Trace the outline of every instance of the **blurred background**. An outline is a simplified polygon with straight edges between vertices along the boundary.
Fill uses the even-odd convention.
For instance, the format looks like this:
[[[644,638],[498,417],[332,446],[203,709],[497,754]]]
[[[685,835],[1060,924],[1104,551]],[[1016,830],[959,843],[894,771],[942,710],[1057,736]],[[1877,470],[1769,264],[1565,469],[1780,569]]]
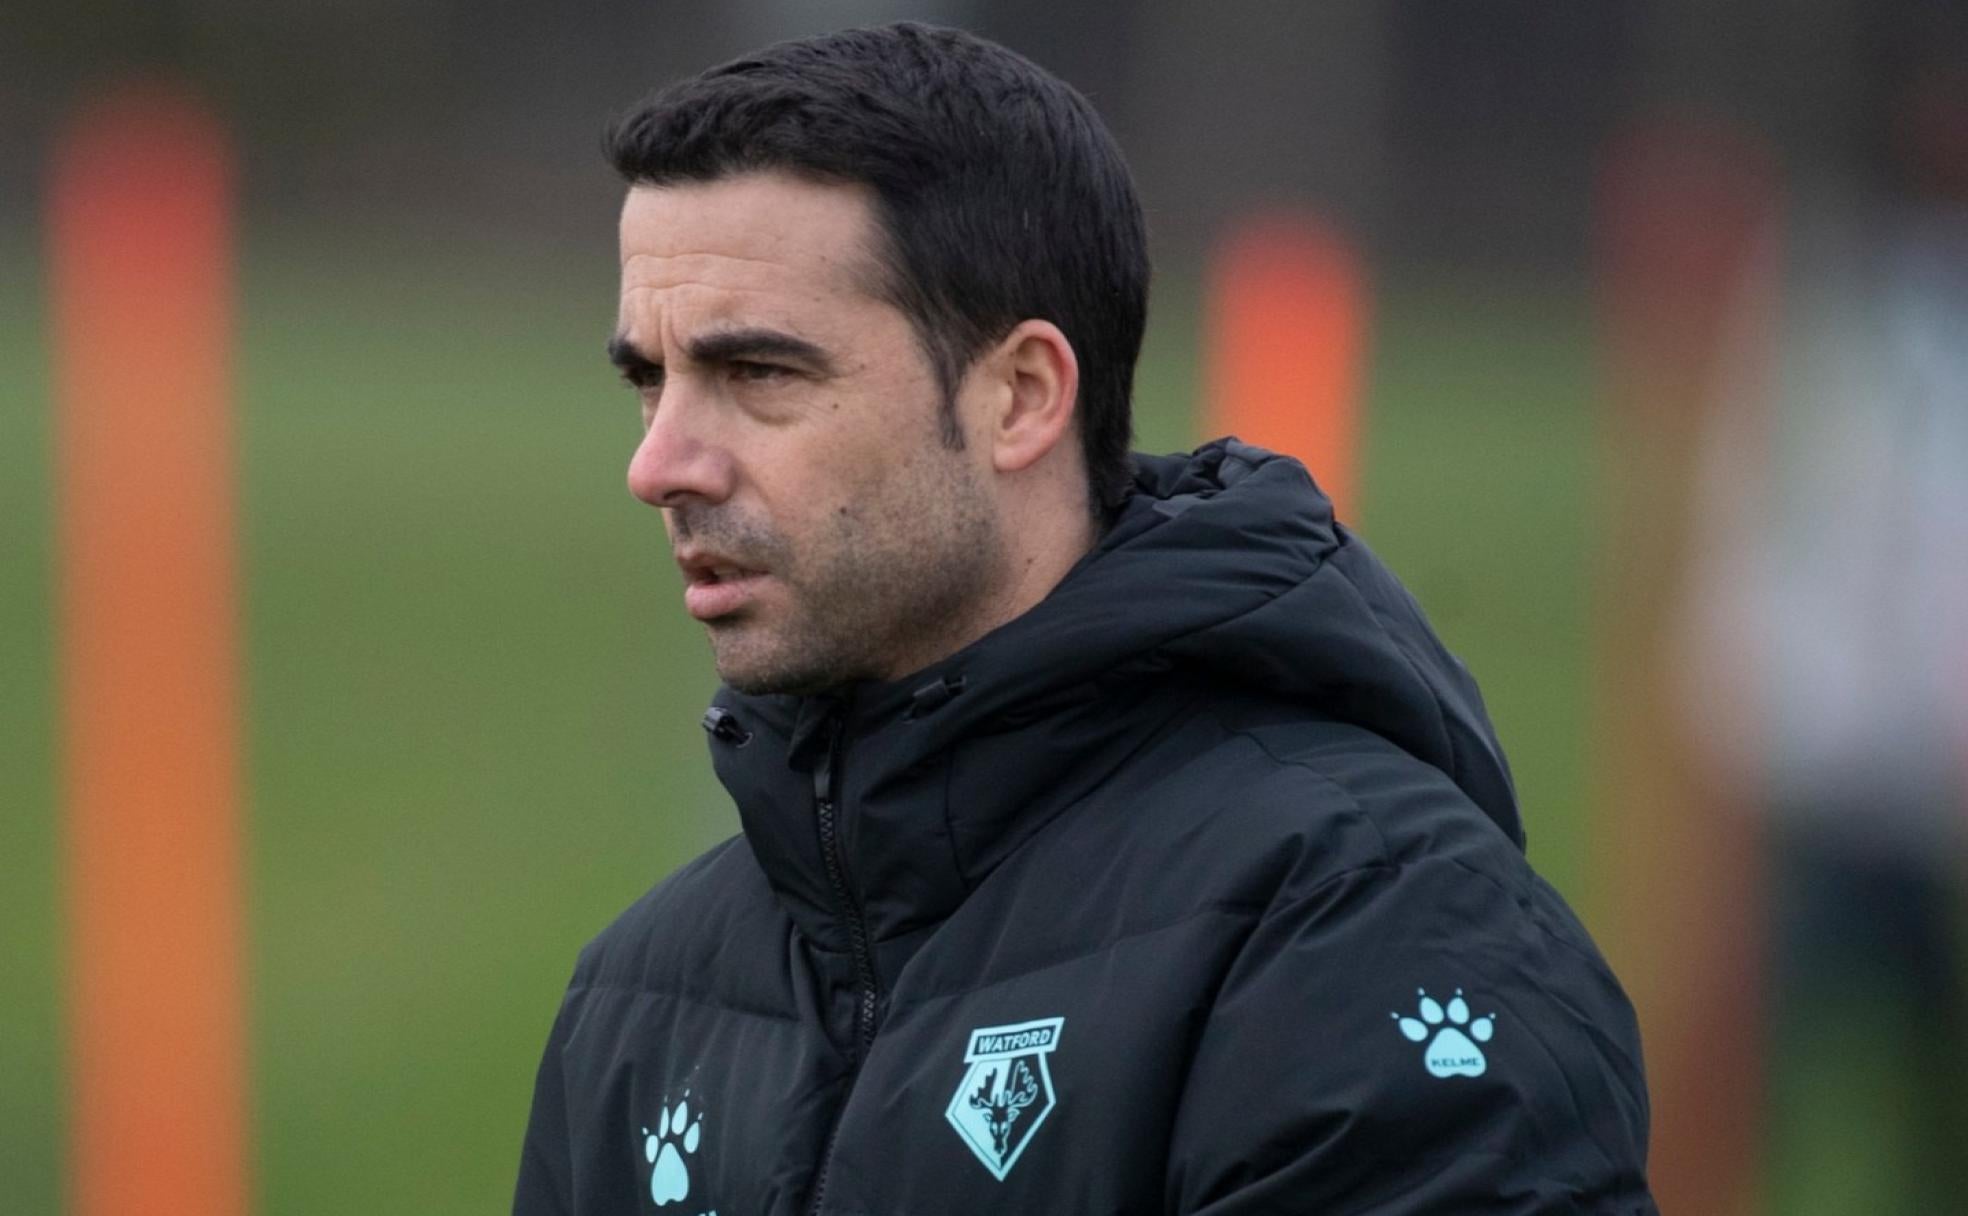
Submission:
[[[658,877],[737,826],[696,726],[715,681],[654,517],[623,490],[637,409],[601,356],[613,320],[616,184],[597,152],[604,120],[661,82],[777,38],[905,17],[966,26],[1017,48],[1088,92],[1131,158],[1149,214],[1157,279],[1136,407],[1140,447],[1189,448],[1223,420],[1243,266],[1311,248],[1309,284],[1343,319],[1275,357],[1342,358],[1343,449],[1300,451],[1480,679],[1517,773],[1535,863],[1587,920],[1640,1009],[1655,1103],[1654,1179],[1664,1210],[1689,1213],[1952,1212],[1968,1209],[1968,917],[1968,10],[1950,0],[1232,3],[1185,0],[727,0],[723,3],[295,0],[24,0],[0,43],[0,1197],[6,1212],[84,1210],[80,1169],[122,1168],[140,1197],[165,1127],[72,1148],[85,872],[77,637],[72,408],[115,430],[151,415],[152,369],[88,325],[64,247],[98,195],[140,213],[175,170],[135,136],[128,171],[62,176],[103,106],[156,107],[192,124],[226,181],[224,389],[236,608],[220,641],[236,655],[236,809],[240,929],[249,1207],[287,1214],[491,1212],[507,1206],[537,1057],[578,947]],[[134,861],[166,922],[189,879],[160,852]],[[90,694],[142,703],[141,668],[110,668]],[[128,524],[171,511],[123,482]],[[130,1051],[170,1056],[172,1035],[137,1030]]]

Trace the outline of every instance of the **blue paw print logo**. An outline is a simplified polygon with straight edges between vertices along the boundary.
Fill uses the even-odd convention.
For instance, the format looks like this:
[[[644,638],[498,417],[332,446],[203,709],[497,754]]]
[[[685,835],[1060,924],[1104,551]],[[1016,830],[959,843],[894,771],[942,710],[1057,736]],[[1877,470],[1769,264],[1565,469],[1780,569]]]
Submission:
[[[1392,1014],[1403,1036],[1415,1043],[1428,1042],[1424,1052],[1424,1063],[1428,1072],[1439,1079],[1456,1075],[1476,1077],[1486,1072],[1487,1060],[1477,1043],[1490,1041],[1494,1033],[1496,1013],[1472,1018],[1461,988],[1445,1006],[1419,988],[1418,1016],[1405,1016],[1397,1012]]]
[[[653,1201],[659,1208],[685,1200],[690,1195],[691,1179],[688,1161],[697,1152],[702,1136],[702,1112],[692,1117],[687,1092],[674,1109],[664,1107],[654,1131],[647,1127],[642,1128],[645,1158],[653,1167],[650,1182],[650,1193]],[[703,1216],[717,1216],[714,1210]]]

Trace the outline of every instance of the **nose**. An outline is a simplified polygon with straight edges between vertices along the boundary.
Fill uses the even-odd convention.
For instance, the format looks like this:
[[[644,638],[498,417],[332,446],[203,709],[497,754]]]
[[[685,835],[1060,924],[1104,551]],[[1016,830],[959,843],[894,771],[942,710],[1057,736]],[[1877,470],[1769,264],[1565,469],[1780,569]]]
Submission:
[[[627,478],[630,491],[637,499],[656,507],[674,507],[697,501],[716,503],[724,501],[732,491],[735,469],[729,450],[720,442],[682,386],[674,379],[663,388],[662,397],[629,463]]]

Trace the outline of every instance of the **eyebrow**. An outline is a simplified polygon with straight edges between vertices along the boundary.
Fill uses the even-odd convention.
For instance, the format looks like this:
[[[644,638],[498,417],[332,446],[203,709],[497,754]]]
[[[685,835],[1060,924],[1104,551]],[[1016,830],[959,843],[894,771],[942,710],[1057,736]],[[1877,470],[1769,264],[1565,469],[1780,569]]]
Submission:
[[[823,348],[807,340],[778,330],[753,327],[720,331],[695,337],[684,345],[693,362],[716,363],[777,358],[802,362],[819,374],[832,374],[835,364]],[[609,361],[625,373],[655,370],[661,367],[625,335],[617,334],[606,344]]]
[[[616,334],[609,339],[606,349],[609,362],[626,375],[632,376],[641,372],[657,370],[660,366],[656,361],[651,359],[623,334]]]

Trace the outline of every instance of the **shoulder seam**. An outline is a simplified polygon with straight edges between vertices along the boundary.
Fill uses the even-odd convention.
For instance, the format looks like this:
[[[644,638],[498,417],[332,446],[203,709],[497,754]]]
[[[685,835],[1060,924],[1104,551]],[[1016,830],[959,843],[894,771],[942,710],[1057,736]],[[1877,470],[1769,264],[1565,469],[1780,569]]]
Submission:
[[[1399,865],[1378,822],[1367,813],[1353,793],[1334,779],[1321,768],[1304,759],[1282,757],[1251,729],[1243,728],[1232,732],[1232,738],[1245,738],[1276,764],[1303,770],[1316,778],[1343,799],[1347,807],[1372,830],[1380,845],[1383,864]],[[1370,866],[1376,863],[1364,863],[1341,873]]]
[[[1275,763],[1300,769],[1312,775],[1345,799],[1347,806],[1371,828],[1381,843],[1383,860],[1352,866],[1319,879],[1305,895],[1309,897],[1324,889],[1333,881],[1380,866],[1400,870],[1414,863],[1396,859],[1377,821],[1367,813],[1353,793],[1316,765],[1304,759],[1282,757],[1248,728],[1233,732],[1233,737],[1245,737]],[[1553,932],[1526,891],[1512,888],[1493,875],[1470,865],[1462,859],[1449,856],[1435,856],[1427,859],[1453,866],[1495,888],[1512,902],[1545,940],[1588,962],[1599,962],[1596,956],[1561,934]],[[1482,808],[1463,793],[1464,798],[1477,813],[1482,814]]]

